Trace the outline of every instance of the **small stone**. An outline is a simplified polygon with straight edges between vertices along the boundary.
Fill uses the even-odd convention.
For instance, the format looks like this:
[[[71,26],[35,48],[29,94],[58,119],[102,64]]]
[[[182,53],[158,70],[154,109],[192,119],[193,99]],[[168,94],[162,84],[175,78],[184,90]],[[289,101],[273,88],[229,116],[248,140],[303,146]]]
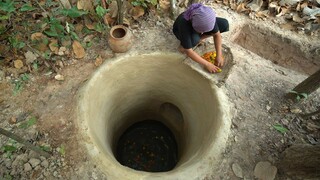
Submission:
[[[28,155],[26,154],[21,154],[17,156],[16,159],[23,162],[24,163],[26,163],[28,160]]]
[[[49,171],[45,171],[44,170],[43,175],[46,177],[50,176],[50,172]]]
[[[234,139],[235,142],[238,142],[239,141],[239,137],[237,136],[235,136]]]
[[[15,117],[11,117],[13,118],[9,119],[9,124],[16,124],[17,122],[17,118]]]
[[[32,158],[39,159],[39,156],[41,156],[37,153],[33,151],[30,151],[29,156],[28,154],[29,158]]]
[[[67,51],[66,47],[62,46],[63,47],[60,47],[58,51],[58,55],[63,56],[61,55],[65,55],[66,49]]]
[[[288,126],[289,125],[289,121],[286,119],[281,119],[282,124]]]
[[[40,156],[40,160],[42,161],[46,160],[46,158],[42,156]]]
[[[270,162],[266,161],[262,161],[258,163],[257,164],[254,170],[254,176],[259,179],[268,180],[274,180],[277,173],[277,169],[274,165],[273,167]]]
[[[302,112],[303,111],[297,108],[293,108],[295,109],[291,109],[290,112],[296,114],[298,114]]]
[[[58,51],[58,55],[61,56],[65,55],[64,54],[64,52],[62,51]]]
[[[29,163],[25,163],[24,166],[24,171],[27,172],[32,170],[32,168],[30,164]]]
[[[14,67],[18,69],[21,69],[24,65],[22,60],[15,60],[14,63]]]
[[[271,108],[268,104],[266,107],[266,108],[268,112]]]
[[[40,160],[35,158],[31,158],[29,161],[29,162],[34,169],[37,165],[39,165],[41,161]]]
[[[10,169],[12,165],[12,163],[11,159],[5,159],[5,163],[4,161],[6,167]]]
[[[92,179],[97,180],[98,178],[95,172],[92,172]]]
[[[55,79],[59,81],[63,81],[64,80],[64,76],[59,74],[58,73],[55,77]]]
[[[41,162],[41,166],[44,166],[42,167],[47,168],[49,166],[49,162],[47,160],[43,160],[45,161]]]
[[[5,74],[1,69],[0,72],[0,81],[5,78]]]
[[[12,169],[10,173],[11,176],[13,176],[17,175],[17,171],[16,168],[14,169]]]
[[[239,164],[235,163],[232,164],[232,169],[235,175],[240,178],[243,178],[243,174],[242,169]]]
[[[58,172],[56,171],[54,171],[53,174],[54,177],[57,177],[58,176]]]
[[[65,52],[67,49],[67,48],[63,46],[61,47],[60,47],[59,51],[61,51]]]

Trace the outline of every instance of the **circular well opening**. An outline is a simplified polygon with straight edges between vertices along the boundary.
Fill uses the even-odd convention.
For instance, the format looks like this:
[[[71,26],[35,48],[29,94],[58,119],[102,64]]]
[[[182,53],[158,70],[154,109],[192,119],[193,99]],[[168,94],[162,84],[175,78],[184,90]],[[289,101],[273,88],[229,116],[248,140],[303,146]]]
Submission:
[[[227,98],[222,90],[213,85],[211,81],[181,62],[184,57],[174,53],[154,53],[150,54],[131,56],[123,56],[101,66],[82,89],[80,93],[78,120],[81,134],[85,139],[85,144],[92,158],[109,179],[192,179],[203,178],[214,172],[214,168],[219,166],[220,156],[224,149],[230,128],[230,116]],[[171,131],[177,143],[176,164],[171,168],[160,171],[149,171],[131,168],[120,163],[117,154],[117,144],[122,135],[133,125],[144,120],[155,120],[161,123]]]

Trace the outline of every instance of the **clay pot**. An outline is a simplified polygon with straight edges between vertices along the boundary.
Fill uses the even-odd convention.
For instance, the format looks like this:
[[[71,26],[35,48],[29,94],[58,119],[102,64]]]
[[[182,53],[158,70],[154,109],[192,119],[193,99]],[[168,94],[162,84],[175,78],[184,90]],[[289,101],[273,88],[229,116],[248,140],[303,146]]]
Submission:
[[[130,50],[133,44],[133,39],[132,32],[126,27],[122,25],[117,25],[112,27],[109,33],[108,42],[110,47],[114,52],[118,53],[122,53],[127,51]]]

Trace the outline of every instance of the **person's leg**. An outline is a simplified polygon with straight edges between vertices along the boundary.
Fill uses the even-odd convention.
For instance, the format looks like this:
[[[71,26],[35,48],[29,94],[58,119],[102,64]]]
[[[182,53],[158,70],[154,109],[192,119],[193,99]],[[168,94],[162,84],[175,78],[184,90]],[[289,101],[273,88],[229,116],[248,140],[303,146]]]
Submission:
[[[229,31],[229,24],[227,19],[217,17],[216,19],[217,23],[217,24],[219,28],[220,33],[226,32]]]

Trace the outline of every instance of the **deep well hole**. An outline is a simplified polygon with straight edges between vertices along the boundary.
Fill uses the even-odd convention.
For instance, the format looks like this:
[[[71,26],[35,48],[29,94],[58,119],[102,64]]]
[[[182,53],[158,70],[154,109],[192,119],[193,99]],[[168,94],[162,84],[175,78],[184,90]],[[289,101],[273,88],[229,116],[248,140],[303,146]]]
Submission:
[[[126,30],[122,28],[117,28],[113,30],[112,35],[114,38],[123,38],[126,34]]]
[[[117,142],[116,151],[116,159],[123,165],[132,168],[132,169],[150,172],[164,172],[172,170],[175,166],[178,160],[178,154],[177,143],[174,135],[169,128],[162,123],[161,120],[151,120],[150,119],[146,120],[140,121],[132,125],[122,134]]]
[[[225,94],[210,81],[186,65],[182,63],[183,56],[171,53],[156,53],[152,54],[122,57],[103,65],[91,78],[80,92],[79,109],[79,122],[81,133],[86,140],[86,144],[93,159],[107,175],[111,179],[193,179],[205,177],[209,173],[213,173],[214,168],[219,165],[220,155],[224,149],[230,126],[230,116],[228,102]],[[164,172],[155,173],[143,171],[138,171],[120,164],[116,159],[118,140],[128,127],[138,122],[152,119],[160,122],[170,129],[177,142],[177,160],[176,165]]]
[[[241,29],[234,37],[234,42],[238,44],[244,48],[249,50],[266,59],[270,60],[274,63],[289,69],[308,74],[311,74],[317,71],[320,64],[320,57],[313,52],[315,50],[308,50],[307,47],[303,47],[293,40],[282,36],[274,32],[269,29],[265,29],[252,25],[244,25]]]

